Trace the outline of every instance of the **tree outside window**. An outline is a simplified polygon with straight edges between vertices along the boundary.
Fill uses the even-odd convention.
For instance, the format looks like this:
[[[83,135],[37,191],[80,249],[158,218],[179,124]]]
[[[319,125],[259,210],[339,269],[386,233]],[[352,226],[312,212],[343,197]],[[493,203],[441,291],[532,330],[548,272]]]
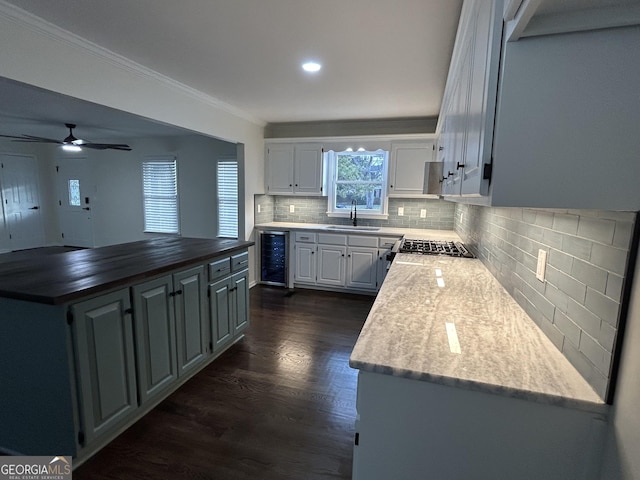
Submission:
[[[386,181],[386,171],[387,153],[383,151],[372,152],[368,151],[357,152],[343,151],[334,154],[333,196],[334,204],[332,209],[334,213],[349,212],[355,200],[357,212],[377,214],[384,214],[385,200],[384,196]]]

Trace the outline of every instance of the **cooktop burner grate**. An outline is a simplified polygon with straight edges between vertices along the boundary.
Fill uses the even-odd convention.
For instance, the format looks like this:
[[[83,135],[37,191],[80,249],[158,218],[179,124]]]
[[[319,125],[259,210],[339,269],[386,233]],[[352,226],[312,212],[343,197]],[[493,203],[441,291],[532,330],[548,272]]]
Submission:
[[[405,239],[402,244],[399,250],[400,253],[408,253],[430,255],[442,255],[458,257],[466,257],[473,258],[473,256],[461,242],[424,240]]]

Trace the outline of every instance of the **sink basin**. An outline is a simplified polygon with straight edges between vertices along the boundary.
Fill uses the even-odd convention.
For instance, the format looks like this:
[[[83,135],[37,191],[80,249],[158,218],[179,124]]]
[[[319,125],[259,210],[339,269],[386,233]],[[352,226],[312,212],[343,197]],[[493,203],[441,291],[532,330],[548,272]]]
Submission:
[[[340,225],[331,225],[326,227],[326,229],[334,230],[347,231],[376,231],[380,230],[380,227],[366,226],[360,226]]]

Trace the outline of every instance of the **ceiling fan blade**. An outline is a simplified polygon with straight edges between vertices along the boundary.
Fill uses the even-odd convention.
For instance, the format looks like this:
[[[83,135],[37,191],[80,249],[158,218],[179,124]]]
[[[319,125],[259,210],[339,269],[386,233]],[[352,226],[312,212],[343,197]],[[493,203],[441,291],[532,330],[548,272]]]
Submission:
[[[17,142],[25,142],[38,143],[36,142],[45,143],[51,143],[59,144],[63,143],[57,140],[56,140],[43,137],[39,137],[27,135],[18,136],[6,135],[0,135],[0,137],[9,138]]]
[[[125,144],[110,144],[88,143],[78,145],[83,148],[88,148],[100,150],[104,150],[109,149],[125,151],[130,151],[132,150],[130,146]]]

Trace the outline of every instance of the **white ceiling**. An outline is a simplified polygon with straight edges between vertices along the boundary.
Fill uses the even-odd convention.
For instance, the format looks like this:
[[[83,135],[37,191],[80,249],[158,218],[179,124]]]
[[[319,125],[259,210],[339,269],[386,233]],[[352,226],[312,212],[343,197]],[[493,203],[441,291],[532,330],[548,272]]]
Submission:
[[[105,48],[240,109],[267,123],[279,122],[438,116],[442,98],[462,0],[55,0],[8,0],[12,4]],[[324,64],[322,70],[315,76],[306,75],[300,68],[302,61],[313,58]],[[96,118],[91,122],[99,126],[102,122]]]

